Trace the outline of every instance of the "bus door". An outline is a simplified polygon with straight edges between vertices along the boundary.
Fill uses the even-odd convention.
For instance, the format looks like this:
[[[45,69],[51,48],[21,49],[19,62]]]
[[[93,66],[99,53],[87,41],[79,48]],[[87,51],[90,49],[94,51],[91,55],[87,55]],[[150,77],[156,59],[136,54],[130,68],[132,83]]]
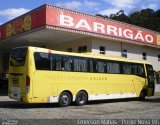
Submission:
[[[154,94],[155,85],[154,82],[154,73],[152,65],[150,65],[146,64],[147,78],[148,83],[147,96],[153,96]]]

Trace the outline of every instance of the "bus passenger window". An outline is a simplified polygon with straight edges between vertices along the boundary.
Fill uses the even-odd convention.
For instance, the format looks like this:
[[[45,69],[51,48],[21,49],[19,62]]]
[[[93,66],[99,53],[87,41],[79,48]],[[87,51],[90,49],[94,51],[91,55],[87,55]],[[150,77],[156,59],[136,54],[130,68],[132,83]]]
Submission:
[[[96,67],[97,71],[97,72],[102,73],[106,72],[105,71],[105,63],[101,61],[97,61]]]
[[[138,76],[140,76],[144,77],[145,76],[144,69],[143,65],[139,65],[138,68],[137,72],[138,70]]]
[[[142,77],[144,77],[145,76],[144,67],[143,65],[137,64],[133,64],[132,67],[132,74]]]
[[[120,72],[120,64],[116,62],[107,62],[107,68],[106,66],[107,70],[107,73],[110,73],[117,74],[115,73],[119,74]]]
[[[72,59],[69,57],[64,57],[63,60],[63,65],[64,71],[72,71]]]
[[[52,54],[51,57],[51,70],[56,70],[56,59],[54,54]]]
[[[34,52],[35,66],[37,70],[51,70],[51,61],[49,57],[49,54],[45,53],[40,53],[36,52],[35,54]]]
[[[123,70],[123,73],[126,74],[132,74],[132,69],[131,71],[132,67],[130,64],[123,64],[123,68],[122,66]]]
[[[62,69],[62,67],[61,56],[56,56],[55,60],[56,62],[56,69],[57,71],[61,71]]]
[[[93,60],[89,60],[89,68],[90,68],[89,72],[92,72],[93,74],[94,70]]]
[[[87,72],[88,67],[87,66],[87,59],[79,58],[74,58],[74,71]]]

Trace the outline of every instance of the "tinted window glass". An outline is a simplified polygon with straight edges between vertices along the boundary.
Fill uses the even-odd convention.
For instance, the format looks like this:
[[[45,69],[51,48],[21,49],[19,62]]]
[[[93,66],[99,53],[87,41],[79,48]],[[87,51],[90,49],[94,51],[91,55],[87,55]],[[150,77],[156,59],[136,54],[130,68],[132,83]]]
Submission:
[[[117,62],[107,62],[107,68],[106,66],[107,72],[107,73],[111,73],[115,74],[118,73],[119,75],[120,71],[120,64]]]
[[[145,77],[144,65],[138,64],[132,64],[132,74],[137,75],[143,77]]]
[[[10,65],[13,66],[23,66],[25,63],[27,52],[27,48],[16,48],[11,50],[11,54]]]
[[[74,71],[88,72],[87,71],[88,68],[87,63],[87,59],[79,58],[75,58],[73,59],[74,61]]]
[[[51,62],[50,55],[47,53],[34,53],[35,65],[36,69],[39,70],[51,70]]]
[[[90,72],[94,72],[94,67],[93,60],[89,60],[89,62]]]
[[[126,74],[132,74],[132,68],[131,64],[127,64],[127,62],[125,65],[125,62],[122,66],[123,70],[123,73]]]
[[[62,60],[61,56],[55,56],[54,60],[55,58],[55,67],[56,65],[55,70],[60,70],[58,71],[62,70]],[[53,56],[54,56],[54,55],[53,54]]]
[[[138,65],[138,75],[141,76],[145,76],[144,67],[143,65]]]
[[[104,73],[105,71],[105,63],[102,61],[97,61],[96,68],[97,72]]]
[[[70,57],[63,57],[63,70],[66,71],[72,71],[72,58]]]

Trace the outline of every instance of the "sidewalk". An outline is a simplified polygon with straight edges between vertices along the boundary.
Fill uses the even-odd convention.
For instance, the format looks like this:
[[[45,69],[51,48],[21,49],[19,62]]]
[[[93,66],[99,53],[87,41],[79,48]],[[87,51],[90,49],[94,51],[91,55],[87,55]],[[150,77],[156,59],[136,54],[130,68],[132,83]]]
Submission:
[[[160,84],[155,84],[155,94],[153,95],[157,96],[160,96]]]

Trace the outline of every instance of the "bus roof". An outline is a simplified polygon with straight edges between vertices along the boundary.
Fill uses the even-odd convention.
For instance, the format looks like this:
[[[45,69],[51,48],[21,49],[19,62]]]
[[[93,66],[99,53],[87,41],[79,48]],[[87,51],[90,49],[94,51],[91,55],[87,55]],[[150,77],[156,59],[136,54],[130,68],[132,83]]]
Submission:
[[[98,59],[102,59],[113,60],[120,61],[124,62],[122,61],[136,63],[150,64],[149,62],[145,61],[141,61],[129,59],[122,57],[118,56],[106,55],[101,54],[87,53],[89,52],[83,53],[68,52],[53,50],[44,48],[36,47],[28,46],[24,46],[27,47],[35,52],[44,52],[49,53],[60,54],[74,56],[82,57],[93,58]],[[21,47],[16,47],[19,48]],[[24,48],[23,46],[22,48]]]

